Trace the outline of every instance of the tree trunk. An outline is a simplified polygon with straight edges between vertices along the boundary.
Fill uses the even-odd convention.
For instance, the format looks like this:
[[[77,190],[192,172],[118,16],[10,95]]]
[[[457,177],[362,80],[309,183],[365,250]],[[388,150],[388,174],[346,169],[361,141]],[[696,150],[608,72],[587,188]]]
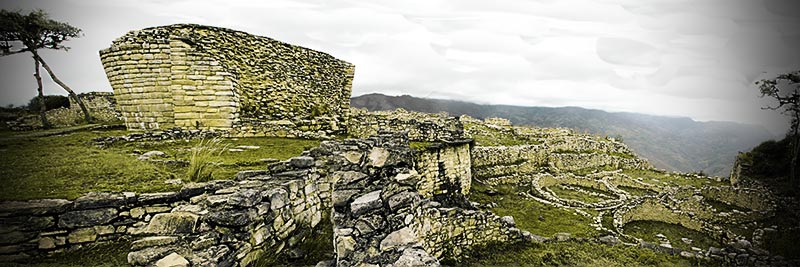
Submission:
[[[40,74],[40,65],[39,61],[34,58],[35,64],[35,71],[34,76],[36,79],[38,87],[38,96],[40,107],[40,116],[42,123],[43,128],[47,129],[52,128],[46,116],[46,102],[43,93],[43,89],[42,82]]]
[[[31,51],[34,55],[37,60],[37,62],[41,62],[42,65],[48,73],[54,82],[55,82],[68,92],[69,96],[73,98],[74,101],[78,104],[82,111],[85,117],[85,121],[88,123],[92,123],[92,119],[88,110],[80,98],[75,94],[73,90],[64,83],[57,77],[49,66],[38,54],[35,50]]]
[[[796,124],[793,131],[791,154],[790,179],[791,184],[796,188],[800,188],[800,175],[798,165],[800,162],[798,162],[798,157],[800,153],[800,134],[798,134],[798,127]],[[799,113],[795,116],[800,115]]]

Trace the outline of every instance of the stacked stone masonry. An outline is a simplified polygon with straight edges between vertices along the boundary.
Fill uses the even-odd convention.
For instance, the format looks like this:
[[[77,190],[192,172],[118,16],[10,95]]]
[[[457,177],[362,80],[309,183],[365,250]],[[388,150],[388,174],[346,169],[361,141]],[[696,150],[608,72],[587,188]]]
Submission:
[[[199,25],[178,24],[133,31],[115,40],[110,48],[100,51],[100,57],[116,97],[119,109],[129,130],[167,129],[173,127],[226,130],[235,135],[262,136],[266,135],[302,137],[308,132],[324,135],[344,132],[348,120],[350,91],[355,66],[324,53],[233,30]]]

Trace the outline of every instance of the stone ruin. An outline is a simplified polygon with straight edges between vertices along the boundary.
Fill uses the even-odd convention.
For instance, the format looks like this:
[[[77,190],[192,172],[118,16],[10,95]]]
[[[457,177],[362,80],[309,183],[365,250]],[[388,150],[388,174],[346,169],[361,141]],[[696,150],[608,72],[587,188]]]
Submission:
[[[129,130],[160,130],[178,127],[186,129],[223,130],[237,136],[262,136],[317,137],[344,132],[348,119],[351,85],[354,73],[354,65],[320,52],[271,39],[228,29],[190,24],[177,24],[132,31],[113,41],[111,47],[100,51],[101,60],[117,101],[118,108]]]
[[[626,223],[649,220],[677,224],[738,245],[745,238],[719,228],[722,223],[746,223],[772,215],[775,204],[763,190],[717,186],[685,187],[625,175],[621,170],[658,171],[616,140],[575,133],[571,130],[515,127],[507,119],[489,118],[483,121],[465,116],[456,118],[441,114],[424,114],[404,111],[374,112],[348,108],[353,66],[322,53],[231,30],[204,26],[180,24],[134,31],[113,42],[112,47],[100,53],[126,126],[132,130],[161,130],[178,126],[193,131],[170,130],[94,140],[101,143],[126,142],[218,136],[220,130],[239,136],[321,137],[345,132],[357,139],[327,141],[295,158],[269,165],[267,169],[239,172],[235,180],[185,184],[179,191],[147,194],[123,193],[89,193],[75,200],[38,200],[0,203],[1,241],[0,262],[52,253],[95,243],[130,238],[134,240],[127,260],[134,266],[253,266],[261,258],[292,250],[326,225],[333,233],[334,257],[318,266],[438,266],[440,260],[460,261],[475,251],[501,244],[524,242],[557,242],[571,239],[564,232],[547,239],[519,229],[511,216],[500,217],[483,208],[495,203],[476,203],[468,201],[473,179],[489,186],[508,185],[529,189],[517,194],[527,199],[570,210],[593,221],[590,226],[610,235],[597,238],[633,246],[637,245],[693,258],[711,258],[739,265],[784,264],[783,260],[763,252],[754,233],[752,247],[684,251],[668,246],[650,244],[625,233]],[[554,188],[566,189],[601,198],[597,203],[559,197]],[[476,135],[497,139],[512,138],[518,145],[485,145],[471,140]],[[714,210],[705,200],[712,200],[743,208],[729,212]],[[639,197],[622,188],[654,192]],[[677,174],[680,179],[709,179],[705,177]]]

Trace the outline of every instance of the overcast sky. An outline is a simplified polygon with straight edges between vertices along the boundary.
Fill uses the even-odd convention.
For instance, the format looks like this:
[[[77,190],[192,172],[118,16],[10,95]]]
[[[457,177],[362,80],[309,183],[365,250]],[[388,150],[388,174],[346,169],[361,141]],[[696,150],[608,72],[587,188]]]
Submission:
[[[701,121],[720,120],[764,125],[777,132],[783,125],[773,112],[758,109],[768,103],[758,98],[755,81],[800,68],[800,8],[790,0],[548,0],[539,1],[507,0],[494,1],[476,0],[359,1],[341,0],[295,1],[180,1],[176,0],[126,1],[88,0],[35,1],[0,1],[2,9],[29,11],[36,7],[50,13],[51,17],[83,29],[84,36],[66,43],[72,50],[43,52],[43,56],[66,83],[79,92],[111,90],[98,57],[98,50],[108,47],[113,40],[131,30],[176,23],[196,23],[236,29],[329,53],[356,65],[353,96],[375,92],[393,95],[408,94],[413,96],[452,99],[483,103],[535,106],[576,106],[613,111],[627,111],[658,115],[685,116]],[[32,58],[19,54],[0,58],[1,105],[24,103],[36,94]],[[63,93],[59,87],[45,77],[45,91],[49,94]]]

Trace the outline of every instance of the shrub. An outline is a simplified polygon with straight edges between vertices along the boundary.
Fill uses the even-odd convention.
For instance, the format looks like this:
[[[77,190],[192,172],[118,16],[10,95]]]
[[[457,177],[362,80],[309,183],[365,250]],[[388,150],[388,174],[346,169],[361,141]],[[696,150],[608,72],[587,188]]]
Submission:
[[[70,106],[69,98],[65,96],[57,95],[44,95],[46,110],[51,110],[59,108],[69,108]],[[32,98],[29,102],[27,106],[28,110],[35,112],[40,112],[40,104],[38,96]]]
[[[211,180],[213,172],[217,166],[211,160],[221,155],[227,148],[227,146],[221,143],[221,140],[214,138],[215,139],[202,140],[194,147],[191,150],[190,164],[187,170],[187,179],[194,182],[202,182]]]

